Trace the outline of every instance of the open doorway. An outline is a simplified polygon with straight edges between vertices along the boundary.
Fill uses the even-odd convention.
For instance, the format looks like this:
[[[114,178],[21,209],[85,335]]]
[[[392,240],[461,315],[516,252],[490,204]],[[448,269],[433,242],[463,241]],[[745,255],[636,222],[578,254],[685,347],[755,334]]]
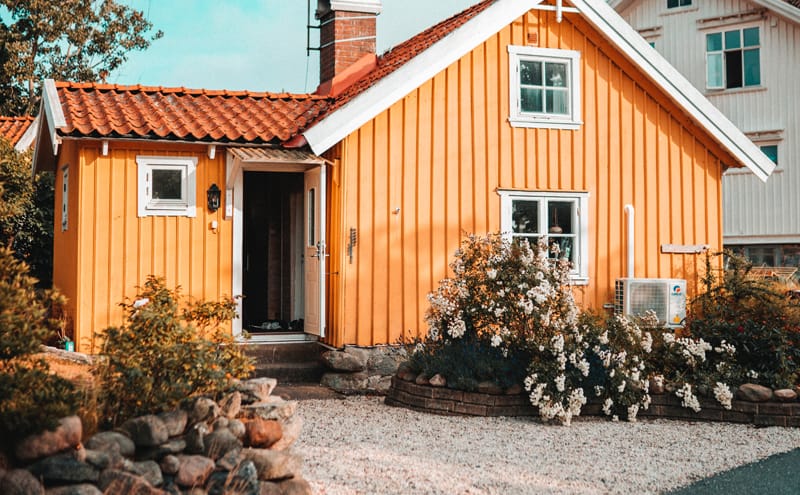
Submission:
[[[243,216],[243,278],[242,329],[251,333],[304,332],[304,174],[287,172],[262,172],[244,171]]]

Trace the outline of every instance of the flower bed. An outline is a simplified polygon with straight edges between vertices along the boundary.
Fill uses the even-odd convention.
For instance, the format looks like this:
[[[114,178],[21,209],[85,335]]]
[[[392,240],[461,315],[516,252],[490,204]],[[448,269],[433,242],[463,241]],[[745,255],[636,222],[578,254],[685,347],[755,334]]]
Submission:
[[[395,376],[385,399],[386,404],[430,413],[447,415],[492,416],[539,416],[538,408],[532,405],[525,394],[503,395],[461,391],[427,385],[421,385],[401,379]],[[728,422],[752,424],[760,426],[777,426],[800,427],[800,402],[749,402],[741,400],[732,400],[730,409],[726,409],[715,400],[699,397],[701,410],[697,412],[682,406],[681,399],[671,394],[652,394],[649,409],[639,411],[639,417]],[[599,416],[604,415],[601,402],[591,401],[582,408],[581,416]]]

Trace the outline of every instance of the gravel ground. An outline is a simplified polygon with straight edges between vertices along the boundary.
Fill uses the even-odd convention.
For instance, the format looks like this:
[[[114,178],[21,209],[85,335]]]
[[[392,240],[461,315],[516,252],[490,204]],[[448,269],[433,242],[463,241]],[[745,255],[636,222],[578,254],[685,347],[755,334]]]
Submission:
[[[304,475],[319,495],[370,494],[593,494],[662,493],[716,473],[778,453],[800,447],[800,428],[757,428],[746,425],[643,419],[636,423],[614,422],[601,418],[577,418],[570,427],[546,425],[533,418],[485,418],[437,416],[384,405],[381,397],[350,397],[343,400],[307,400],[299,403],[298,413],[304,420],[303,432],[293,449],[304,457]]]

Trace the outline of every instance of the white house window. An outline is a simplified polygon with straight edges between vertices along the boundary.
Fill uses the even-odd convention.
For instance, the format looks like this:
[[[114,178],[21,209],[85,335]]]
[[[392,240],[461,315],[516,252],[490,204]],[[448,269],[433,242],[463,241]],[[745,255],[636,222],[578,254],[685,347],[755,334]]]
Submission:
[[[691,6],[692,4],[692,0],[667,0],[667,8],[669,9],[682,7]]]
[[[580,53],[576,51],[510,45],[508,49],[510,57],[510,111],[509,122],[516,127],[539,127],[565,129],[577,129],[580,125],[580,84],[579,69]]]
[[[769,144],[767,145],[761,145],[760,150],[771,160],[777,165],[778,163],[778,144]]]
[[[725,89],[757,86],[761,85],[760,68],[760,36],[758,27],[753,27],[706,34],[707,85],[708,89]]]
[[[69,168],[66,164],[62,169],[62,188],[61,195],[62,193],[61,212],[61,228],[62,232],[68,230],[68,207],[69,185]]]
[[[195,173],[197,158],[193,157],[165,157],[137,156],[138,178],[138,216],[179,216],[196,217],[196,178]]]
[[[532,244],[543,238],[550,247],[557,246],[557,254],[552,252],[548,255],[568,259],[572,265],[572,278],[574,283],[588,283],[588,192],[542,192],[505,190],[499,192],[501,196],[501,231],[511,239],[526,239]]]

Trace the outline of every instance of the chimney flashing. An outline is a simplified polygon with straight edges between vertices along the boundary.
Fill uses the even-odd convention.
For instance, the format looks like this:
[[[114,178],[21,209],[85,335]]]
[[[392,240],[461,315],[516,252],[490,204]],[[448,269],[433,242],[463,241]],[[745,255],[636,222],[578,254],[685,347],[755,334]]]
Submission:
[[[315,16],[318,20],[332,11],[342,11],[373,14],[378,16],[382,9],[382,4],[381,0],[319,0]]]

